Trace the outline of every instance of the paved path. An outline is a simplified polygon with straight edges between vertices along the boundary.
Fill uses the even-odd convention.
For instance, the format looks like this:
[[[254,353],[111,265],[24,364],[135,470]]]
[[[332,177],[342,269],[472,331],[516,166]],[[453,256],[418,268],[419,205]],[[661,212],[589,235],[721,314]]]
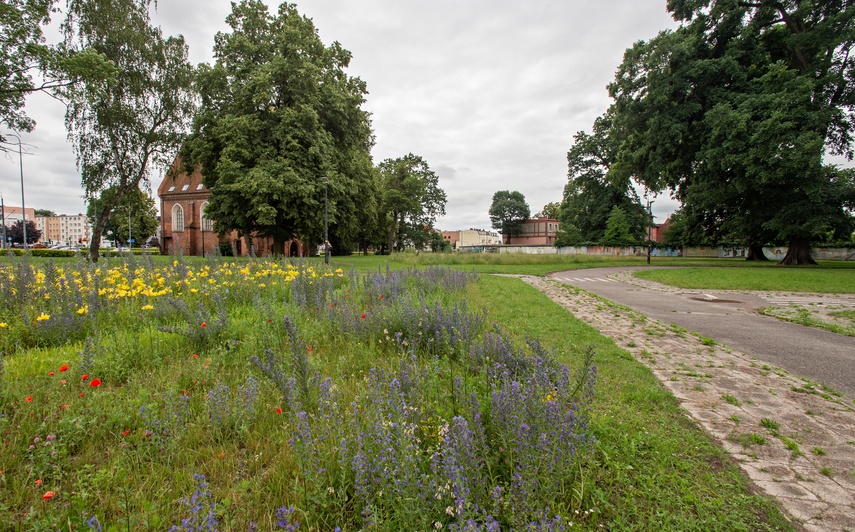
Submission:
[[[619,296],[621,292],[633,292],[635,301],[662,297],[652,292],[668,292],[668,287],[633,279],[627,272],[615,272],[605,277],[602,269],[589,272],[576,271],[558,274],[585,289],[568,286],[554,278],[519,276],[580,319],[597,329],[650,368],[653,374],[677,397],[688,414],[733,457],[758,490],[775,499],[796,524],[796,529],[812,532],[855,531],[855,412],[851,396],[838,397],[806,382],[797,375],[721,344],[712,345],[678,327],[672,327],[674,315],[692,311],[666,312],[667,320],[657,320],[630,308],[599,299],[588,291],[599,285],[614,285]],[[744,318],[749,315],[749,304],[745,310],[722,312]],[[685,291],[686,298],[696,297],[698,293]],[[717,316],[721,311],[709,311],[704,316]]]
[[[601,268],[569,271],[552,274],[553,278],[578,287],[667,323],[671,323],[713,339],[720,343],[754,357],[761,361],[783,367],[792,373],[846,394],[855,398],[855,338],[778,320],[758,313],[760,308],[789,302],[803,304],[819,301],[830,301],[855,308],[855,297],[799,294],[675,289],[633,278],[631,272],[640,268]]]

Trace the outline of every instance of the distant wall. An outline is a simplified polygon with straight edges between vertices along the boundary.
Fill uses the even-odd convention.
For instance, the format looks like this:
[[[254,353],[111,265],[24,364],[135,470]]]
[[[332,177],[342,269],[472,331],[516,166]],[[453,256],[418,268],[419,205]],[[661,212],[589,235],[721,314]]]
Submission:
[[[588,255],[611,256],[647,256],[647,246],[614,247],[606,246],[580,246],[558,247],[547,245],[524,246],[520,245],[507,245],[484,248],[470,248],[470,251],[479,252],[484,251],[510,254],[515,253],[553,255]],[[747,254],[747,248],[731,248],[707,246],[706,247],[668,248],[653,248],[650,255],[655,257],[666,256],[676,257],[680,256],[700,258],[744,258]],[[855,248],[812,248],[811,255],[816,260],[835,260],[842,261],[855,260]],[[766,257],[771,260],[782,260],[788,251],[786,245],[777,247],[764,247],[763,251]]]

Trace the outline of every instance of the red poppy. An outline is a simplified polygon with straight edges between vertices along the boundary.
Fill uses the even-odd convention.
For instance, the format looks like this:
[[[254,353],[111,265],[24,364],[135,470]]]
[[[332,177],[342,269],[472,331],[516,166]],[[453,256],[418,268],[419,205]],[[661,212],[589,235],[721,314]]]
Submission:
[[[55,493],[52,491],[47,491],[42,497],[42,499],[46,501],[49,500],[55,496]]]
[[[54,376],[55,374],[55,372],[51,371],[50,371],[48,375],[50,376]]]
[[[84,392],[81,392],[79,395],[79,397],[84,397]]]
[[[68,370],[69,368],[69,366],[67,365],[62,365],[59,369],[60,372],[64,372]]]
[[[101,380],[96,378],[96,379],[91,380],[89,385],[92,387],[97,387],[101,385]]]
[[[122,436],[126,436],[131,432],[129,428],[128,430],[126,430],[122,432]]]
[[[365,319],[366,318],[366,314],[364,313],[361,315],[361,319]]]
[[[35,481],[35,485],[37,485],[37,486],[42,484],[42,479],[38,479]]]
[[[278,414],[282,414],[282,409],[280,408],[278,408],[274,411]]]
[[[270,323],[272,322],[272,319],[268,319],[267,322]]]
[[[207,323],[203,321],[201,324],[202,329],[203,328],[207,327]]]
[[[81,380],[83,381],[86,381],[88,378],[88,374],[84,374],[81,376]]]
[[[27,396],[25,399],[26,402],[32,402],[33,398],[31,396]]]
[[[384,297],[384,295],[380,295],[379,298],[379,299],[383,299]]]
[[[195,353],[192,355],[194,359],[198,359],[199,357],[199,355]]]
[[[335,306],[331,303],[329,304],[330,308],[332,308]]]
[[[61,384],[65,385],[66,384],[66,380],[64,379],[62,379],[61,382]]]
[[[307,348],[308,351],[312,351],[312,349],[313,349],[311,345],[308,345]]]

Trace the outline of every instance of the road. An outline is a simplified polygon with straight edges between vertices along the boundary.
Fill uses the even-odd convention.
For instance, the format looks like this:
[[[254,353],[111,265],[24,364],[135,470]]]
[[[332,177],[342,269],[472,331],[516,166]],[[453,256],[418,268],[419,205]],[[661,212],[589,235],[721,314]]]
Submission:
[[[616,267],[566,271],[555,273],[551,277],[630,308],[667,323],[671,323],[708,337],[725,346],[755,357],[760,364],[766,363],[786,369],[792,374],[829,387],[855,399],[855,338],[782,321],[758,313],[759,308],[771,305],[767,300],[755,295],[729,291],[725,292],[692,290],[672,292],[653,290],[607,278],[610,274],[639,268]]]

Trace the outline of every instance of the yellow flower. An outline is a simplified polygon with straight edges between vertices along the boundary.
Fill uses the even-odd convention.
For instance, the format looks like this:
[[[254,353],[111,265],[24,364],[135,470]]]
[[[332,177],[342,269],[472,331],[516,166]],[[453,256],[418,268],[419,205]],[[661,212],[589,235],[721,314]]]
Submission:
[[[7,327],[7,323],[5,322],[0,322],[0,329],[5,328]]]
[[[36,321],[45,321],[50,319],[50,315],[47,314],[43,312],[36,318]]]
[[[141,310],[152,310],[154,309],[153,305],[149,304],[141,307]]]
[[[83,315],[88,314],[88,306],[83,306],[76,311],[78,315]]]

